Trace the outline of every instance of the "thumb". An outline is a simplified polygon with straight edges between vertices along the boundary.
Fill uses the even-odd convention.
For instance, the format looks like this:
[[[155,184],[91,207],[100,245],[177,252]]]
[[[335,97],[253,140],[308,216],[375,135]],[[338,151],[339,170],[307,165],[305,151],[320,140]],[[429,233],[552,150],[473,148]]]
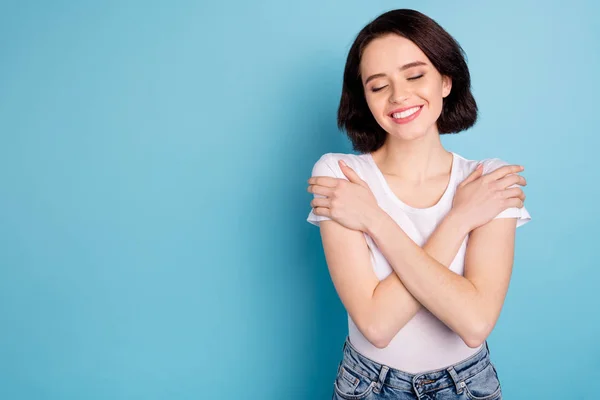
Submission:
[[[483,171],[483,166],[480,162],[480,164],[478,164],[476,168],[476,169],[459,185],[464,186],[475,180],[481,176]]]
[[[343,160],[339,160],[339,163],[341,167],[341,170],[344,174],[349,180],[350,182],[358,184],[362,186],[363,186],[364,182],[362,180],[355,171],[346,164]]]

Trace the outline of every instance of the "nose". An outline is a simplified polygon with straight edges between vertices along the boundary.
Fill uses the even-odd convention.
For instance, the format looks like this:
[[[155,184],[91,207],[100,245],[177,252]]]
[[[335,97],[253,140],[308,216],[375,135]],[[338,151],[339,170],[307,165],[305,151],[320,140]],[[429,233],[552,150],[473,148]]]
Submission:
[[[397,84],[393,86],[393,89],[389,99],[390,103],[394,104],[399,103],[401,103],[407,100],[410,94],[399,85]]]

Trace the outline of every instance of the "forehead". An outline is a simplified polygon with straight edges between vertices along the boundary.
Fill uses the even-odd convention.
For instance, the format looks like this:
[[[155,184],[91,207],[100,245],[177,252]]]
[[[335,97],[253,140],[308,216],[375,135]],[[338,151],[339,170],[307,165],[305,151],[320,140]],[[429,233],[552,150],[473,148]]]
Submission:
[[[367,74],[383,72],[387,70],[395,69],[410,62],[417,61],[422,61],[430,63],[427,57],[415,43],[406,38],[396,34],[387,34],[387,35],[374,39],[364,48],[360,64],[360,70],[362,77]]]

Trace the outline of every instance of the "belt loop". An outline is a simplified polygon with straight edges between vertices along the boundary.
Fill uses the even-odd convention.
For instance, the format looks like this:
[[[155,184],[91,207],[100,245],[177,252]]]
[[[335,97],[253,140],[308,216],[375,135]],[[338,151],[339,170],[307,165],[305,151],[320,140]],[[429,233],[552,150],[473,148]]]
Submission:
[[[337,372],[339,375],[340,369],[341,367],[345,357],[345,352],[347,345],[347,337],[344,341],[342,348],[341,360],[340,361],[338,365]]]
[[[378,394],[381,390],[390,367],[383,365],[380,371],[379,375],[378,380],[373,391],[373,392]]]
[[[456,387],[457,394],[461,394],[465,385],[464,382],[460,381],[458,375],[453,366],[450,366],[447,370],[454,382]]]

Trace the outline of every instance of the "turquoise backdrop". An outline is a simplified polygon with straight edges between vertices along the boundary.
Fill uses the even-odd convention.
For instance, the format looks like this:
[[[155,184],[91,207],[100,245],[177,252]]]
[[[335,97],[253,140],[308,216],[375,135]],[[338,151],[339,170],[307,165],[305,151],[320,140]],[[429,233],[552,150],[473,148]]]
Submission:
[[[306,183],[313,165],[324,152],[351,152],[348,140],[337,130],[335,120],[346,53],[360,28],[381,13],[394,8],[414,8],[434,18],[458,40],[466,52],[481,116],[474,129],[443,139],[444,146],[468,158],[498,157],[525,165],[527,207],[534,220],[518,230],[514,274],[503,312],[489,341],[507,399],[595,399],[600,368],[599,264],[597,260],[599,176],[598,169],[600,64],[600,6],[594,1],[317,1],[31,1],[0,1],[0,398],[9,400],[242,399],[329,399],[347,328],[346,315],[329,278],[317,229],[305,221],[310,209]]]

